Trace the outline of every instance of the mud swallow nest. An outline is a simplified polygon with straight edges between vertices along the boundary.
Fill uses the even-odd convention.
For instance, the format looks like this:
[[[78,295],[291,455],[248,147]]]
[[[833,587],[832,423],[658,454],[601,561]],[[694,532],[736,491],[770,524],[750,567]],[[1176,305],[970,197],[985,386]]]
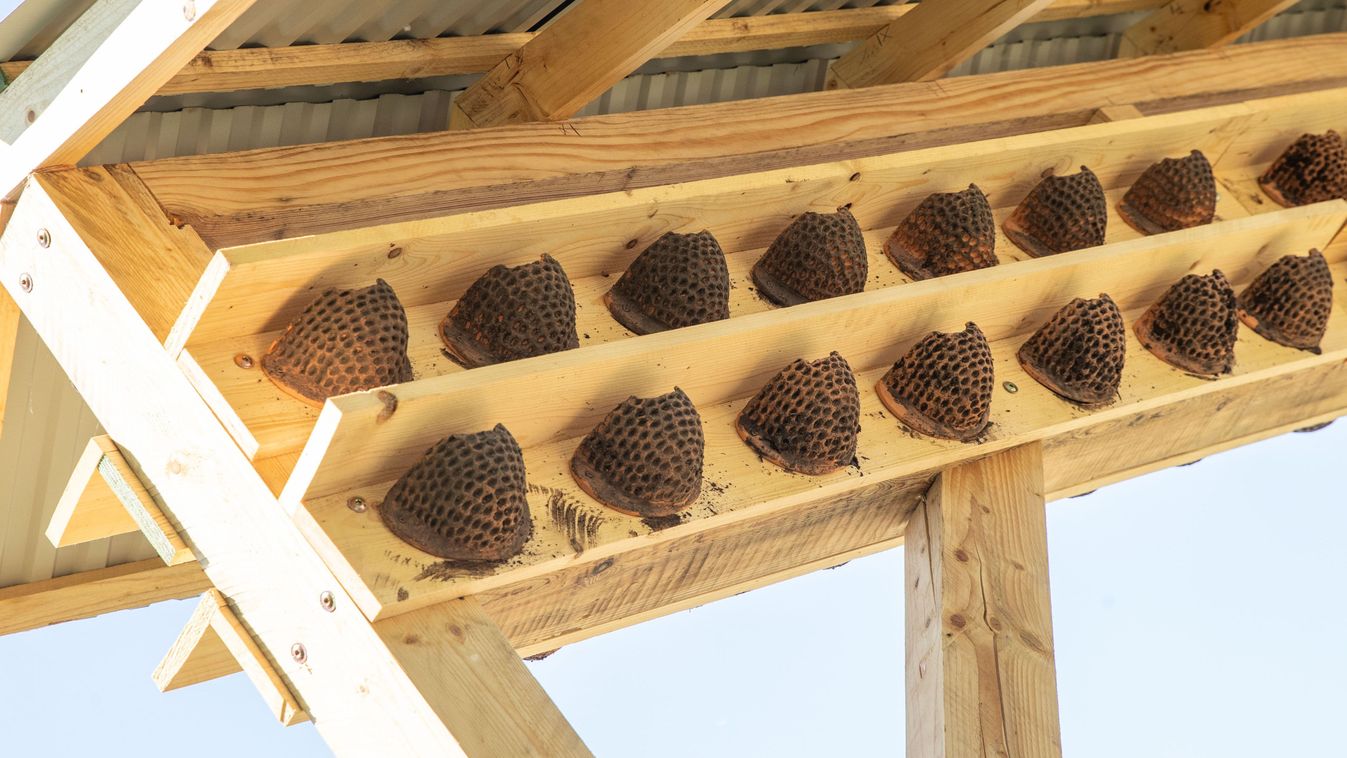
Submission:
[[[1284,256],[1259,275],[1237,298],[1238,316],[1243,322],[1261,336],[1276,343],[1320,354],[1319,344],[1325,332],[1332,308],[1333,276],[1324,257],[1318,250],[1311,250],[1307,256]]]
[[[422,551],[451,560],[471,562],[499,562],[518,554],[532,533],[532,521],[526,498],[527,489],[522,451],[505,426],[497,424],[492,430],[469,434],[450,435],[437,443],[392,486],[379,509],[382,520],[395,535]]]
[[[1117,305],[1106,293],[1095,299],[1077,298],[1061,309],[1018,350],[1018,361],[1029,375],[1059,396],[1087,407],[1102,407],[1112,404],[1117,397],[1125,356],[1125,323]]]
[[[849,209],[843,207],[832,213],[805,212],[796,218],[773,242],[752,269],[752,277],[760,293],[772,303],[787,306],[861,292],[869,270],[862,231]]]
[[[1102,185],[1091,170],[1082,165],[1080,172],[1065,176],[1047,176],[1039,182],[1005,222],[1003,228],[1010,241],[1032,256],[1042,257],[1104,244],[1107,219],[1107,204]]]
[[[1157,234],[1211,223],[1214,217],[1217,198],[1216,182],[1208,159],[1199,150],[1193,150],[1188,156],[1179,159],[1165,158],[1147,168],[1125,194],[1118,207],[1119,215],[1131,226],[1144,234]]]
[[[1339,134],[1331,130],[1322,135],[1306,134],[1299,138],[1278,157],[1259,179],[1260,187],[1277,203],[1289,207],[1347,197],[1347,147]]]
[[[828,356],[811,362],[795,360],[776,375],[744,406],[736,420],[736,428],[741,438],[763,458],[789,471],[811,475],[826,474],[853,463],[856,453],[860,406],[859,395],[852,370],[846,360],[835,351]]]
[[[976,324],[969,321],[963,331],[951,333],[932,332],[916,343],[880,380],[876,389],[885,406],[910,428],[925,435],[962,441],[970,441],[980,436],[988,426],[993,383],[992,355],[986,338]]]
[[[884,251],[888,258],[910,278],[920,280],[994,266],[997,262],[994,252],[995,238],[995,224],[988,199],[977,186],[970,184],[967,189],[954,193],[934,193],[925,198],[899,225],[885,244]]]
[[[312,302],[271,345],[261,362],[263,372],[284,391],[310,404],[320,405],[329,397],[410,381],[414,377],[407,353],[408,325],[404,309],[390,286],[380,278],[374,285],[358,290],[329,289]]]
[[[704,450],[704,439],[701,419],[693,403],[679,387],[670,392],[653,398],[630,397],[617,406],[582,440],[571,461],[572,474],[584,491],[611,508],[630,515],[645,517],[663,517],[672,515],[692,504],[700,496]]]
[[[616,321],[636,334],[646,334],[729,318],[729,275],[723,250],[712,234],[704,230],[695,234],[665,233],[639,255],[605,296],[605,301]]]
[[[575,297],[561,264],[545,253],[539,261],[514,267],[494,266],[473,283],[440,325],[441,337],[451,353],[464,365],[470,368],[557,352],[578,347]]]
[[[1227,279],[1219,269],[1208,275],[1186,275],[1167,290],[1161,298],[1149,308],[1135,324],[1134,329],[1142,345],[1166,363],[1194,375],[1206,378],[1215,378],[1232,370],[1234,362],[1234,350],[1239,322],[1236,312],[1236,297]]]

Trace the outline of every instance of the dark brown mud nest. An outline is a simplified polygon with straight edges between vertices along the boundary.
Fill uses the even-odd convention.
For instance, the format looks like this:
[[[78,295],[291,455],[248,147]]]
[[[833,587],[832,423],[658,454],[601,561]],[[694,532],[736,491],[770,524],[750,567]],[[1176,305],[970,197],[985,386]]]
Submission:
[[[994,377],[993,360],[988,342],[976,323],[968,322],[963,331],[951,333],[932,332],[916,343],[880,380],[876,389],[885,406],[904,424],[915,431],[929,436],[965,441],[973,440],[982,435],[988,426]]]
[[[410,381],[414,378],[407,353],[408,325],[404,309],[390,286],[380,278],[374,285],[358,290],[329,289],[312,302],[273,343],[261,361],[263,372],[284,391],[310,404],[320,405],[329,397]]]
[[[1307,256],[1284,256],[1259,275],[1237,299],[1239,319],[1264,338],[1283,345],[1320,354],[1319,345],[1326,330],[1333,303],[1333,283],[1331,270],[1319,250],[1311,250]]]
[[[886,256],[910,278],[920,280],[994,266],[997,262],[994,250],[996,234],[992,210],[986,197],[976,185],[970,184],[967,189],[954,193],[935,193],[928,196],[900,223],[884,246]]]
[[[570,283],[560,264],[549,255],[544,254],[539,261],[514,267],[494,266],[473,283],[440,325],[441,338],[452,354],[465,366],[471,368],[557,352],[578,347],[575,297]]]
[[[1204,154],[1194,149],[1188,156],[1179,159],[1165,158],[1147,168],[1125,194],[1118,207],[1119,215],[1131,226],[1143,234],[1157,234],[1211,223],[1214,219],[1217,197],[1216,183],[1210,164]]]
[[[1227,279],[1219,269],[1208,275],[1186,275],[1166,291],[1135,324],[1135,331],[1142,345],[1166,363],[1194,375],[1206,378],[1215,378],[1232,370],[1239,320],[1236,313],[1236,297]]]
[[[1102,407],[1112,404],[1117,398],[1126,353],[1126,335],[1123,317],[1113,300],[1105,293],[1094,299],[1077,298],[1061,309],[1018,350],[1018,361],[1031,377],[1060,396],[1087,407]]]
[[[395,535],[422,551],[446,559],[469,562],[500,562],[519,554],[532,533],[532,521],[526,497],[525,468],[521,450],[509,430],[499,424],[490,431],[450,436],[435,444],[390,490],[379,508],[382,520]]]
[[[665,233],[640,254],[605,296],[605,302],[616,320],[635,334],[647,334],[729,318],[729,275],[723,250],[712,234],[704,230],[695,234]]]
[[[833,352],[828,356],[811,362],[797,359],[780,371],[742,409],[736,421],[736,428],[741,438],[763,458],[789,471],[811,475],[826,474],[851,464],[855,461],[860,407],[859,394],[851,368],[840,354]]]
[[[1047,176],[1039,182],[1005,222],[1003,229],[1012,242],[1033,257],[1043,257],[1104,244],[1107,219],[1107,202],[1102,185],[1091,170],[1082,165],[1080,172],[1065,176]]]
[[[571,461],[572,474],[584,491],[611,508],[630,515],[645,517],[664,517],[673,515],[692,504],[700,495],[703,469],[704,439],[701,419],[693,403],[679,387],[670,392],[653,398],[629,397],[610,412],[581,442]]]
[[[849,209],[843,207],[832,213],[805,212],[796,218],[774,241],[752,269],[752,278],[762,296],[774,304],[787,306],[861,292],[868,273],[868,264],[862,231]]]
[[[1306,134],[1299,138],[1278,157],[1259,179],[1260,187],[1276,202],[1287,207],[1303,205],[1340,198],[1347,198],[1347,147],[1339,134],[1331,130],[1324,135]]]

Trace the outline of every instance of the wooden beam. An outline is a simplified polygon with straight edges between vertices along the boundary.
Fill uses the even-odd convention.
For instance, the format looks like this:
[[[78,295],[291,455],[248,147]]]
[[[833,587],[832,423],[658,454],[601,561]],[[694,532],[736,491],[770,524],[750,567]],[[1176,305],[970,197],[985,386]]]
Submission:
[[[98,0],[17,80],[0,92],[0,140],[12,149],[0,150],[0,198],[10,199],[28,174],[43,167],[76,163],[252,4],[253,0],[195,0],[186,3],[158,2],[151,0]]]
[[[139,531],[143,533],[167,566],[196,561],[194,553],[184,542],[149,490],[109,436],[99,435],[90,440],[70,477],[46,531],[47,538],[57,548]]]
[[[7,292],[0,290],[0,435],[3,434],[7,400],[9,394],[13,367],[14,354],[21,320],[21,311],[13,299]],[[4,226],[0,223],[0,233]]]
[[[167,600],[195,597],[212,585],[197,563],[166,566],[158,557],[147,560],[79,573],[0,589],[0,636],[123,610],[132,609]]]
[[[907,755],[923,758],[959,758],[990,755],[1051,757],[1062,755],[1051,615],[1041,446],[1032,443],[943,471],[909,521],[905,553],[905,586]]]
[[[524,124],[488,131],[446,132],[177,158],[132,164],[133,169],[177,222],[191,225],[212,248],[571,196],[632,189],[820,162],[835,161],[1088,123],[1102,103],[1133,103],[1147,112],[1219,104],[1347,84],[1347,33],[1261,43],[1140,60],[1107,61],[915,83],[676,108],[572,120],[564,132],[554,125]]]
[[[152,679],[162,692],[243,671],[253,683],[270,710],[283,725],[290,726],[310,719],[219,592],[212,588],[203,594],[197,607],[171,648],[152,674]]]
[[[486,127],[519,122],[564,120],[571,116],[724,5],[728,0],[664,0],[659,3],[633,3],[628,0],[579,0],[529,42],[506,57],[452,102],[450,128]]]
[[[827,84],[828,88],[857,88],[877,85],[938,79],[1001,36],[1035,15],[1050,4],[1051,0],[923,0],[916,8],[869,37],[858,46],[831,64]]]
[[[535,37],[538,32],[518,32],[473,36],[208,51],[201,52],[156,93],[161,96],[458,75],[485,72]],[[916,7],[913,3],[860,8],[707,19],[662,51],[658,57],[665,58],[844,43],[862,40]],[[1152,9],[1159,0],[1055,0],[1032,20],[1047,21]],[[30,67],[33,61],[0,61],[0,74],[11,82]]]
[[[1172,0],[1134,24],[1123,33],[1119,49],[1119,57],[1131,57],[1219,47],[1230,43],[1294,4],[1297,0]]]

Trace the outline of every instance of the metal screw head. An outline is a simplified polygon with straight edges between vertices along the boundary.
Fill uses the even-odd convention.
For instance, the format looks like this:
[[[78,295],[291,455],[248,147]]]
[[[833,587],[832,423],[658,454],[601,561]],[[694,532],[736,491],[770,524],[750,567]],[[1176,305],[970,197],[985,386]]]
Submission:
[[[335,611],[335,600],[333,594],[329,591],[322,591],[319,598],[321,607],[326,611],[330,613]]]
[[[367,509],[367,504],[363,497],[358,496],[349,497],[347,504],[349,509],[357,513],[364,513]]]
[[[251,369],[254,365],[254,359],[250,356],[246,354],[239,354],[235,356],[234,361],[237,366],[244,369]]]
[[[51,237],[50,233],[46,228],[38,229],[37,236],[38,244],[43,248],[49,248],[51,244]]]
[[[195,20],[196,16],[196,8],[194,0],[187,0],[183,5],[183,13],[185,20],[190,22]]]
[[[296,663],[302,664],[306,662],[307,658],[307,652],[305,646],[301,643],[296,643],[292,644],[291,651],[292,657]]]
[[[1008,381],[1004,381],[1002,385],[1005,391],[1011,394],[1017,393],[1019,388],[1015,383]]]
[[[19,279],[20,286],[24,293],[28,293],[32,291],[33,285],[33,281],[30,275],[26,273],[22,273]]]

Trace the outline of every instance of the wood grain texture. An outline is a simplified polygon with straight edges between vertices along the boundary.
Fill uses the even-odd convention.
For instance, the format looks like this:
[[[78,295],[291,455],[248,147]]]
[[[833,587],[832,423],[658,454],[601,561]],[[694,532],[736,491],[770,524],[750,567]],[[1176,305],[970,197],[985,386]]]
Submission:
[[[104,448],[98,439],[90,439],[71,473],[46,530],[47,539],[57,548],[139,531],[138,526],[118,497],[97,470],[104,457]]]
[[[147,560],[72,574],[57,578],[0,589],[0,636],[51,625],[139,607],[166,600],[195,597],[212,585],[197,563],[166,567],[158,557]]]
[[[1033,443],[943,470],[914,513],[907,530],[905,556],[907,755],[923,758],[986,756],[1045,758],[1062,755],[1054,658],[1041,445]]]
[[[664,0],[658,3],[634,3],[627,0],[582,0],[572,6],[523,46],[511,53],[455,98],[451,106],[450,125],[455,129],[477,128],[532,121],[565,120],[726,4],[727,0]]]
[[[0,290],[0,434],[3,434],[7,400],[12,376],[15,351],[22,314],[20,309],[8,292]],[[3,233],[3,224],[0,224],[0,233]]]
[[[212,248],[510,205],[891,153],[898,151],[1085,124],[1103,104],[1134,103],[1149,113],[1176,103],[1186,108],[1347,85],[1347,35],[1321,35],[1207,51],[1074,65],[842,91],[807,94],[571,120],[567,125],[515,125],[490,130],[425,134],[135,163],[133,168],[173,217],[196,228]]]
[[[1119,56],[1126,57],[1168,53],[1218,47],[1228,44],[1294,4],[1296,0],[1171,0],[1125,30],[1120,43]]]

